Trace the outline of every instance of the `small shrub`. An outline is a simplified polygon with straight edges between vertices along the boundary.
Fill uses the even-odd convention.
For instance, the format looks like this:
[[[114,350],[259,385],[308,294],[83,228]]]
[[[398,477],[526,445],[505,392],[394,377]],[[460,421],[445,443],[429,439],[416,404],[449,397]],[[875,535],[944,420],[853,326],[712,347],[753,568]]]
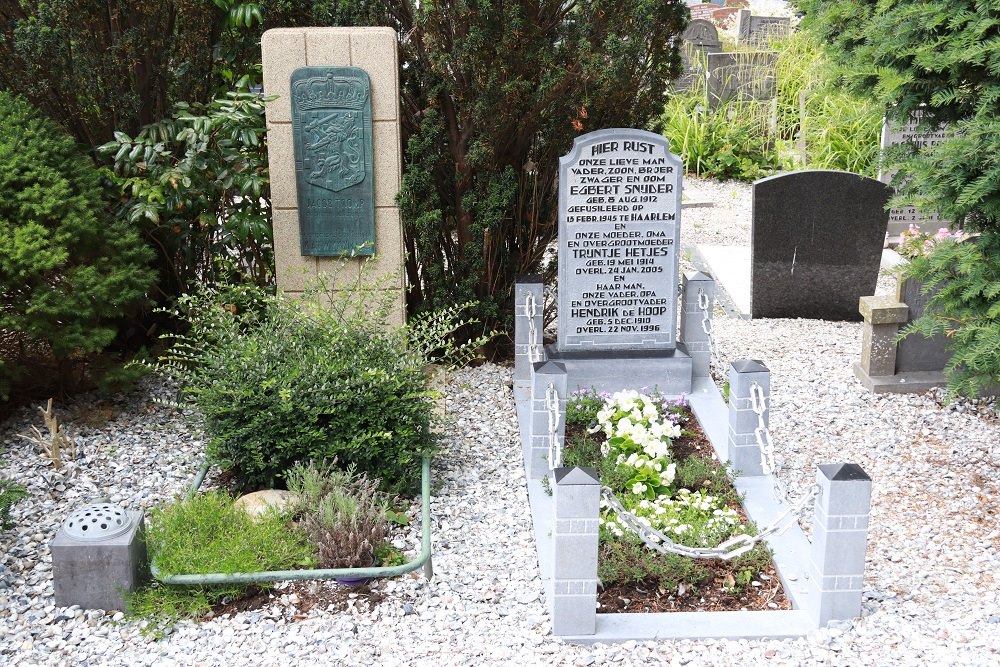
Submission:
[[[207,451],[213,463],[237,472],[246,487],[279,486],[286,471],[299,461],[337,461],[381,480],[386,491],[410,493],[419,488],[420,458],[435,449],[436,437],[431,428],[434,392],[427,388],[424,370],[429,356],[440,352],[450,361],[467,359],[480,343],[478,339],[466,346],[455,346],[447,334],[466,323],[459,316],[462,305],[416,320],[397,330],[383,325],[392,307],[391,292],[367,284],[363,275],[354,285],[335,293],[320,285],[298,301],[259,293],[254,310],[233,315],[220,291],[207,289],[182,298],[177,316],[191,325],[188,334],[174,337],[174,349],[154,367],[176,378],[182,386],[185,403],[201,413],[208,438]]]
[[[26,374],[31,356],[54,359],[53,386],[73,379],[71,360],[105,349],[117,335],[117,322],[142,299],[154,276],[147,266],[152,256],[131,228],[106,216],[102,199],[99,173],[62,129],[47,120],[25,101],[0,90],[0,194],[0,314],[0,329],[14,335],[13,355],[0,361],[0,400],[8,396],[11,381]]]
[[[11,519],[11,508],[18,502],[28,496],[26,488],[7,479],[0,479],[0,529],[6,530],[12,528],[14,524]]]
[[[686,171],[700,176],[751,181],[767,176],[788,166],[781,156],[774,136],[768,131],[769,105],[765,103],[733,99],[722,103],[714,110],[710,110],[703,89],[696,88],[689,91],[672,94],[662,115],[663,133],[669,142],[671,152],[681,157]]]
[[[318,550],[320,568],[335,568],[370,567],[379,558],[379,549],[383,547],[388,528],[386,515],[390,505],[390,498],[379,490],[379,482],[350,469],[343,471],[335,469],[332,462],[328,464],[295,465],[287,474],[288,489],[298,496],[297,510],[300,514],[300,524]]]

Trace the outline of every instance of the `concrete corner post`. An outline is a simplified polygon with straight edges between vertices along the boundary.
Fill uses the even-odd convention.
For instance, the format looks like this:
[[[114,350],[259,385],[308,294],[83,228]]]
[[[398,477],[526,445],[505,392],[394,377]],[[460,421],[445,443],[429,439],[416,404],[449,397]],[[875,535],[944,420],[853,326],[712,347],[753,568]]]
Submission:
[[[751,393],[754,384],[759,385],[763,393],[765,411],[763,417],[765,426],[769,425],[770,389],[770,370],[759,360],[741,359],[731,362],[729,374],[729,419],[728,458],[734,470],[739,471],[742,476],[759,476],[764,474],[760,458],[760,449],[755,433],[759,419],[753,409]]]
[[[556,424],[556,436],[561,448],[565,434],[565,418],[568,380],[565,365],[557,362],[540,362],[533,365],[530,422],[530,449],[527,453],[527,474],[529,479],[540,479],[548,474],[550,469],[549,456],[549,413],[546,403],[546,397],[550,385],[554,388],[558,398],[558,416]]]
[[[544,361],[544,358],[530,358],[530,347],[533,342],[538,345],[537,349],[544,355],[542,346],[543,328],[543,286],[542,278],[534,273],[519,276],[515,283],[515,312],[514,329],[515,358],[514,379],[515,386],[528,387],[531,381],[531,366],[533,362]],[[526,308],[529,298],[529,294],[533,297],[535,305],[535,314],[533,318],[535,341],[530,340],[529,335],[532,330]]]
[[[709,321],[711,321],[715,294],[715,281],[711,276],[701,272],[689,272],[682,275],[682,302],[679,341],[683,343],[692,359],[693,377],[707,377],[710,373],[711,349],[708,335],[703,328],[704,315],[699,303],[700,299],[707,299]]]
[[[820,489],[815,505],[810,563],[809,604],[813,618],[820,628],[832,620],[845,620],[860,616],[871,499],[872,481],[860,466],[850,463],[818,465],[817,482]]]
[[[555,511],[554,534],[554,551],[552,575],[552,593],[548,602],[552,620],[553,635],[593,635],[596,631],[596,613],[599,510],[601,487],[597,471],[592,468],[557,468],[554,472],[553,494]]]

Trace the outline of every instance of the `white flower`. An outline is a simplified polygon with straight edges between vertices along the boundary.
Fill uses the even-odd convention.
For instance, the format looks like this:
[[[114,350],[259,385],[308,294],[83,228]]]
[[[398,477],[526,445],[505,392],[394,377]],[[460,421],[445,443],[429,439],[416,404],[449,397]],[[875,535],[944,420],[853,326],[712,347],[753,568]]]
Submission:
[[[640,482],[636,482],[636,483],[632,485],[632,490],[633,494],[637,495],[641,495],[646,491],[648,487],[644,483]]]
[[[665,471],[661,472],[660,477],[661,483],[666,485],[672,484],[676,476],[676,463],[670,463],[667,467]]]

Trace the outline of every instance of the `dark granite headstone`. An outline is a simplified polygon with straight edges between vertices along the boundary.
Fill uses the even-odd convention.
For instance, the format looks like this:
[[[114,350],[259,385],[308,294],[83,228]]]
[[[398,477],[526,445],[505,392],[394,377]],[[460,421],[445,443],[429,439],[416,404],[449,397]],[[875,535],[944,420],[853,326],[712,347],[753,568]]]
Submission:
[[[795,172],[771,177],[754,182],[751,245],[751,317],[861,320],[857,305],[861,296],[874,294],[888,217],[885,207],[892,189],[877,180],[846,172],[815,170]]]
[[[791,32],[791,22],[789,17],[754,16],[749,9],[742,9],[739,14],[738,35],[738,43],[765,49],[773,41],[785,38]]]
[[[947,340],[944,334],[940,333],[930,338],[914,333],[899,341],[896,347],[896,372],[901,373],[917,371],[941,371],[952,356],[946,347]],[[897,301],[905,304],[909,307],[908,321],[912,322],[922,316],[932,295],[922,293],[922,284],[916,280],[900,278],[897,287]]]
[[[776,51],[742,51],[740,52],[710,53],[706,55],[708,75],[707,79],[709,102],[713,108],[729,99],[752,101],[771,100],[775,94],[775,75]]]
[[[682,167],[680,159],[670,153],[665,137],[637,129],[611,129],[596,131],[577,137],[570,153],[560,159],[559,216],[558,350],[562,352],[667,351],[676,349],[677,289]]]
[[[908,143],[918,147],[938,145],[953,135],[946,125],[934,131],[919,129],[921,114],[918,110],[903,127],[884,120],[881,138],[881,148],[883,152],[895,146]],[[936,215],[920,213],[912,206],[890,208],[888,233],[893,242],[912,224],[926,232],[934,232],[942,226],[949,226]],[[879,181],[889,184],[895,174],[895,170],[879,172]]]
[[[291,74],[292,127],[300,230],[301,255],[308,256],[374,255],[375,250],[372,119],[369,75],[357,67],[302,67]]]

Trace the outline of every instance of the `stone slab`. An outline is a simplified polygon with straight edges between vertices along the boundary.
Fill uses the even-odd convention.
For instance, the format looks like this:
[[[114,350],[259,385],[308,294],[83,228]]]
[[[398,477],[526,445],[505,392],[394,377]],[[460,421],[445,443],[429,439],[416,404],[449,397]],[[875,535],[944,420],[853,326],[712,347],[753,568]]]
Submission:
[[[567,376],[567,387],[569,392],[582,388],[594,388],[599,391],[618,391],[624,389],[657,389],[664,394],[677,395],[690,392],[693,369],[693,361],[681,344],[672,351],[626,351],[614,353],[584,353],[561,352],[550,345],[545,347],[549,359],[565,364]]]
[[[754,182],[753,189],[751,248],[751,317],[797,318],[857,321],[861,319],[858,309],[859,298],[875,292],[888,215],[885,207],[892,189],[877,180],[842,171],[808,170],[774,176]]]
[[[869,376],[864,370],[860,362],[853,362],[852,367],[856,377],[868,391],[875,393],[921,393],[937,387],[943,387],[947,386],[947,380],[943,372],[937,371],[917,371],[900,373],[889,376]]]
[[[558,347],[559,351],[617,351],[647,349],[670,351],[676,346],[677,312],[677,286],[682,177],[683,169],[680,159],[670,153],[667,140],[659,135],[636,129],[608,129],[577,136],[571,151],[560,159],[559,198],[559,218]]]
[[[735,307],[740,317],[749,318],[751,293],[750,282],[750,248],[746,246],[717,246],[701,245],[696,248],[707,268],[707,272],[715,278],[717,287],[721,287]]]

